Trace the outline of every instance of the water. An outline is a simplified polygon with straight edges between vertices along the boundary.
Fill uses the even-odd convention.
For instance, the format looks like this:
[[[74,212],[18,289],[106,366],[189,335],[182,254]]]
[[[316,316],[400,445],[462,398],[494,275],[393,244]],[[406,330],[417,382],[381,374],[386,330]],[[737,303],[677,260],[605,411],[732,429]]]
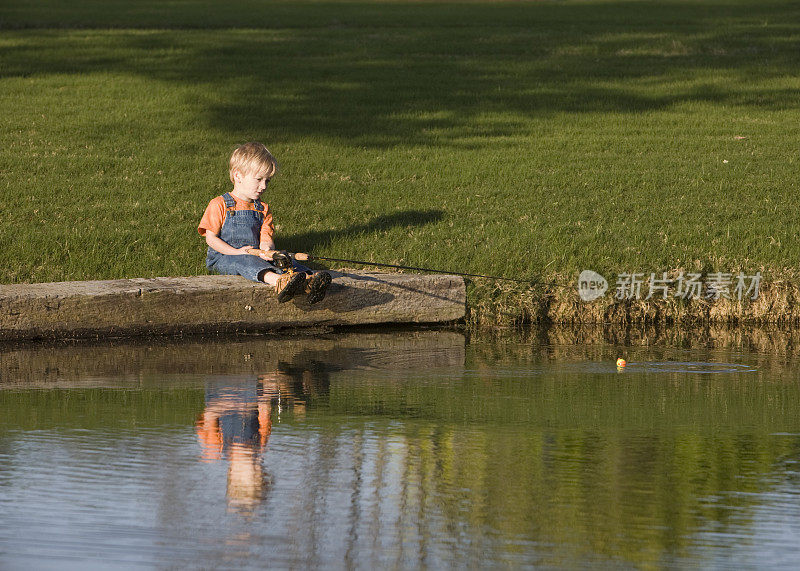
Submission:
[[[457,332],[428,331],[303,337],[0,348],[0,569],[173,568],[461,568],[540,565],[546,567],[796,567],[800,562],[800,369],[793,342],[777,333],[766,338],[662,339],[656,342],[570,335],[467,341]],[[614,365],[619,355],[629,362],[623,370]]]

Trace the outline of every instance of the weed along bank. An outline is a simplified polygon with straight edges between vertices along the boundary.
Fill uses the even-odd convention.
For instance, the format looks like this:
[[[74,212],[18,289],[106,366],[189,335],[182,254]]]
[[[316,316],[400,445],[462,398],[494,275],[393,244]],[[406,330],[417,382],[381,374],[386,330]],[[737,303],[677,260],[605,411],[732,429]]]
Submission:
[[[761,272],[690,272],[680,271],[607,273],[603,275],[594,271],[586,270],[571,278],[567,276],[540,283],[534,282],[527,286],[508,284],[470,283],[468,289],[468,321],[477,326],[488,324],[518,325],[530,323],[578,324],[582,323],[626,325],[633,324],[721,324],[730,325],[763,324],[800,324],[800,287],[790,274],[762,276]]]

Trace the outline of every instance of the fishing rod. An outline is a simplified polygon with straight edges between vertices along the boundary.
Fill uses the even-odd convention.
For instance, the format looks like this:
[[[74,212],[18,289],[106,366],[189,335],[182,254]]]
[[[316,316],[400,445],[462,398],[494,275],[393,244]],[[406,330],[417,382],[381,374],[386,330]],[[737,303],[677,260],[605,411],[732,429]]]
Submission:
[[[418,267],[337,258],[310,255],[305,253],[297,253],[291,254],[285,251],[276,251],[273,255],[273,259],[280,268],[289,267],[292,256],[297,261],[310,261],[321,260],[370,266],[410,270],[453,275],[515,282],[519,283],[548,285],[556,287],[560,287],[571,288],[572,286],[550,282],[544,282],[532,279],[522,279],[480,274],[469,273]],[[252,248],[247,251],[254,255],[260,255],[267,252],[256,248]]]
[[[550,285],[561,287],[565,287],[561,284],[540,282],[539,280],[511,278],[503,276],[498,276],[451,271],[436,269],[382,263],[318,256],[302,253],[298,253],[293,256],[298,261],[310,261],[319,260],[348,263],[371,266],[420,271],[434,273],[457,275],[469,277],[481,278],[516,282],[520,283]]]

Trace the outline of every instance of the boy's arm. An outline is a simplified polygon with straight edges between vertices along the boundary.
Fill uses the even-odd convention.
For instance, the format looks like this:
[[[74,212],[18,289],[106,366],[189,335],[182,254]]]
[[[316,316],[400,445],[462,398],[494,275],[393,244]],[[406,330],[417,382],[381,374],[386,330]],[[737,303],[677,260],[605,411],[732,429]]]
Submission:
[[[276,248],[274,240],[270,237],[261,236],[260,245],[259,247],[261,250],[273,252]]]
[[[229,255],[241,255],[248,254],[251,247],[249,246],[245,246],[241,248],[234,248],[227,243],[210,230],[206,230],[205,235],[207,245],[222,254]]]
[[[275,229],[274,230],[273,217],[269,205],[266,205],[266,209],[260,233],[260,241],[259,248],[264,251],[266,255],[262,254],[261,257],[269,261],[272,261],[272,254],[274,253],[276,246],[273,237]]]

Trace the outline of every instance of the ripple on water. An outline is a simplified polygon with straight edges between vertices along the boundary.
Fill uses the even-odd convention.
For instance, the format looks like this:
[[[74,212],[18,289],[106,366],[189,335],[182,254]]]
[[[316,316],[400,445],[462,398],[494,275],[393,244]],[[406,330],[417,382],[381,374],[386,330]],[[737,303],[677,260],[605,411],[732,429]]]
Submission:
[[[752,365],[721,362],[675,361],[654,361],[628,362],[625,367],[617,367],[614,362],[598,361],[581,363],[570,364],[563,367],[569,372],[595,374],[617,372],[630,374],[635,373],[674,373],[697,374],[731,374],[756,372],[757,368]]]
[[[663,362],[639,362],[629,363],[625,369],[626,371],[637,372],[691,373],[698,374],[720,374],[743,373],[754,372],[758,370],[755,367],[744,364],[713,362],[693,362],[671,361],[665,361]]]

